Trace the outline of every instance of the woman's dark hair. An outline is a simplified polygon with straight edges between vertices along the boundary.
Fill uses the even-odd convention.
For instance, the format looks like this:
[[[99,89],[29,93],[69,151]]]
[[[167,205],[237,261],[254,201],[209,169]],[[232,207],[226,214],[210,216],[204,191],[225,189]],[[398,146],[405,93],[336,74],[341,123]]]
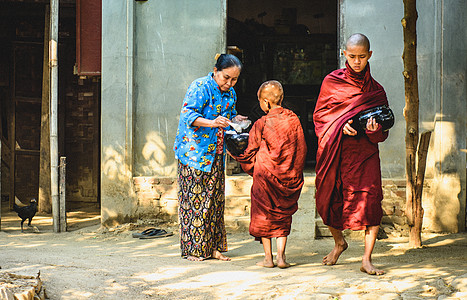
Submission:
[[[222,71],[224,69],[232,67],[237,67],[241,70],[243,66],[241,62],[235,55],[229,54],[221,54],[217,59],[215,66],[218,71]]]

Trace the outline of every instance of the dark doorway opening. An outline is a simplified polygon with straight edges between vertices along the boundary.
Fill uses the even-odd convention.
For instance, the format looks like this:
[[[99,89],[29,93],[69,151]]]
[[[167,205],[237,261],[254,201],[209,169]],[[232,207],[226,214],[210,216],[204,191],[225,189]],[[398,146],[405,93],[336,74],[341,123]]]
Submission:
[[[39,191],[42,187],[40,183],[41,144],[43,140],[41,129],[44,114],[42,104],[44,77],[44,57],[48,49],[48,43],[44,41],[46,18],[49,0],[27,0],[0,0],[0,104],[0,129],[2,146],[1,161],[1,187],[2,211],[7,209],[11,210],[16,198],[24,204],[28,204],[30,199],[39,197]],[[59,67],[58,116],[59,155],[67,158],[66,206],[68,212],[84,209],[99,211],[100,207],[99,183],[100,171],[100,76],[77,76],[76,71],[76,4],[74,0],[60,1],[59,20],[58,63]]]
[[[306,164],[306,169],[314,169],[317,146],[317,142],[312,117],[321,82],[327,74],[338,67],[337,30],[337,1],[301,0],[284,1],[278,0],[260,0],[256,1],[242,0],[228,0],[228,10],[227,43],[229,52],[235,54],[241,58],[244,64],[244,69],[235,89],[238,95],[237,108],[240,114],[247,115],[254,122],[263,115],[258,103],[256,93],[262,82],[273,79],[280,81],[284,87],[284,106],[294,111],[300,119],[306,137],[308,149]]]

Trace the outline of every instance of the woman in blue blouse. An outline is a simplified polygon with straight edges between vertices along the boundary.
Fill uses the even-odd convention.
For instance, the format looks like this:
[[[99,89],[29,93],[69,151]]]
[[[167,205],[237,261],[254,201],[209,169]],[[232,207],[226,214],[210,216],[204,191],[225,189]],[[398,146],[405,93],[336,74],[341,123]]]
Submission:
[[[247,118],[238,114],[235,107],[237,98],[233,87],[236,83],[243,65],[235,55],[222,54],[218,58],[213,72],[204,77],[195,80],[189,87],[183,102],[174,148],[176,159],[178,159],[179,211],[181,246],[181,256],[193,261],[201,261],[208,258],[214,258],[227,261],[231,259],[221,253],[227,251],[226,233],[224,224],[225,186],[224,159],[225,155],[224,139],[224,128],[228,127],[230,120],[242,120]]]

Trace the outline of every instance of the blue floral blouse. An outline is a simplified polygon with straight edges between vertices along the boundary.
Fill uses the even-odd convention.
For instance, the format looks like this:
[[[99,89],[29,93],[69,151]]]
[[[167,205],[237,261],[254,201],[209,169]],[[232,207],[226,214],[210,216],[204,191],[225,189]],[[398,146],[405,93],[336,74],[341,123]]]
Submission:
[[[181,111],[179,124],[174,145],[175,157],[183,164],[205,172],[210,172],[214,161],[216,151],[217,139],[216,134],[220,128],[200,127],[195,127],[191,124],[199,117],[201,117],[212,120],[221,115],[227,118],[231,119],[237,115],[235,104],[237,99],[235,91],[232,87],[226,92],[221,92],[218,85],[213,78],[212,72],[206,76],[195,80],[189,87],[185,96]]]

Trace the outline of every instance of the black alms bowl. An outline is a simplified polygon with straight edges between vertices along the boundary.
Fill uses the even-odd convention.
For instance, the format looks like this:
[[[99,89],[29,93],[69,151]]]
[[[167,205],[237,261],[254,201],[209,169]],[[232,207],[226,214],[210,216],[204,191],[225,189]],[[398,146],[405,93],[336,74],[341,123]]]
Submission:
[[[370,117],[373,117],[377,123],[382,125],[383,132],[389,130],[394,124],[394,115],[391,109],[387,105],[382,105],[365,110],[359,113],[351,119],[353,120],[352,127],[360,132],[364,132],[366,127],[367,122]]]
[[[240,134],[234,131],[226,131],[224,137],[227,149],[232,155],[237,156],[241,155],[244,152],[248,145],[248,141],[249,135],[248,133],[242,133]]]

